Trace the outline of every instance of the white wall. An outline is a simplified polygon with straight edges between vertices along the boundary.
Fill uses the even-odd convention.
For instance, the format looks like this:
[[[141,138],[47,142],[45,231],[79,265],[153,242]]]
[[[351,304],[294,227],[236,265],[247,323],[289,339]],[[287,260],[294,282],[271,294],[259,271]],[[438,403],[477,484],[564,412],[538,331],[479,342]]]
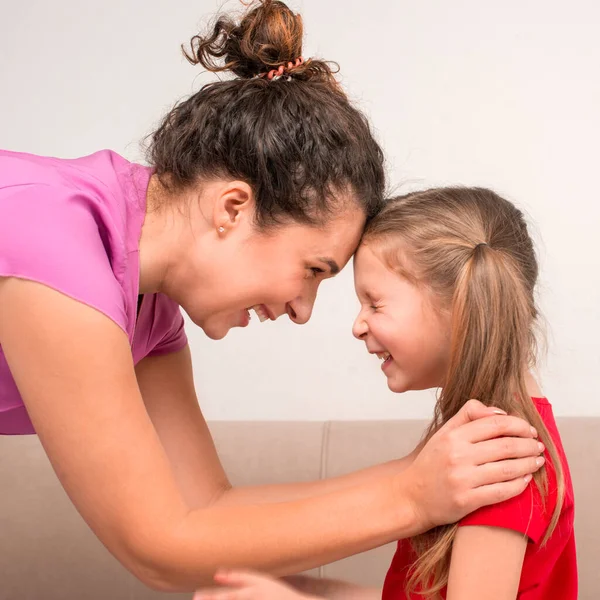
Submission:
[[[305,56],[317,55],[340,62],[345,86],[371,118],[388,155],[391,180],[403,190],[438,184],[457,183],[487,185],[510,197],[528,212],[541,236],[542,306],[550,325],[550,351],[543,372],[546,391],[560,415],[600,415],[597,375],[600,370],[600,278],[598,169],[600,129],[600,5],[593,0],[481,2],[477,0],[410,2],[406,0],[306,0],[292,4],[304,12],[307,35]],[[216,0],[108,0],[100,4],[68,0],[0,1],[0,147],[59,156],[77,156],[107,147],[139,160],[138,141],[173,102],[209,79],[182,59],[178,45],[190,37],[203,16],[217,9]],[[200,330],[189,328],[200,400],[208,419],[362,419],[428,416],[431,406],[431,394],[390,395],[375,359],[368,356],[349,331],[356,310],[350,269],[324,285],[311,323],[301,328],[285,322],[254,324],[217,343],[206,340]]]

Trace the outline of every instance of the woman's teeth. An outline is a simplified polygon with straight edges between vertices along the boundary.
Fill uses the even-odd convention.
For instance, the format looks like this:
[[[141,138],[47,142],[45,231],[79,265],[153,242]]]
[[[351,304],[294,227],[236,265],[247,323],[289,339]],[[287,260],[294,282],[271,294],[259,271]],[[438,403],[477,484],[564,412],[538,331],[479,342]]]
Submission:
[[[258,317],[261,323],[262,322],[263,322],[270,319],[270,318],[267,312],[263,309],[262,305],[257,305],[250,308],[254,310]]]
[[[391,356],[389,352],[383,352],[379,353],[376,353],[377,357],[384,362],[390,358],[391,358]]]

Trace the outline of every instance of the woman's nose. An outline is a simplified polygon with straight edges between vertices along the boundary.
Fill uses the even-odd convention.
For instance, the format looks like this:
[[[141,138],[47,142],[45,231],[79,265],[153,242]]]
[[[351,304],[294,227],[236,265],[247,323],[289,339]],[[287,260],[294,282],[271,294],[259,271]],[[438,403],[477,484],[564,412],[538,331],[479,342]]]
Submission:
[[[314,303],[314,298],[311,300],[297,300],[287,304],[286,308],[289,318],[295,323],[300,325],[305,324],[309,321],[312,314]]]

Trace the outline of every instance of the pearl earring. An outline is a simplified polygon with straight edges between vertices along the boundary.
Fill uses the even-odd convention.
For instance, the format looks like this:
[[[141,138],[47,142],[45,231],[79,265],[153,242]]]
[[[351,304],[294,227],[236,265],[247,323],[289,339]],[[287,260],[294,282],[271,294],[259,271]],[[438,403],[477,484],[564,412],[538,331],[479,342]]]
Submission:
[[[218,228],[218,232],[220,233],[224,233],[225,232],[225,228],[222,226]]]

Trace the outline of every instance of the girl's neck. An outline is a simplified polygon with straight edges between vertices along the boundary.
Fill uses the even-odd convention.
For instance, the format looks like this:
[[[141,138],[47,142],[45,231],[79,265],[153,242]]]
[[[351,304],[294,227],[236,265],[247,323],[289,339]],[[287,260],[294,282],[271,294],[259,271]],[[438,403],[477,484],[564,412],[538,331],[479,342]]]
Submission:
[[[524,374],[524,378],[527,391],[530,396],[536,398],[540,398],[544,396],[544,395],[537,381],[529,370],[526,370]]]
[[[526,368],[523,373],[523,375],[527,392],[532,398],[543,398],[544,394],[539,384],[529,369]]]

